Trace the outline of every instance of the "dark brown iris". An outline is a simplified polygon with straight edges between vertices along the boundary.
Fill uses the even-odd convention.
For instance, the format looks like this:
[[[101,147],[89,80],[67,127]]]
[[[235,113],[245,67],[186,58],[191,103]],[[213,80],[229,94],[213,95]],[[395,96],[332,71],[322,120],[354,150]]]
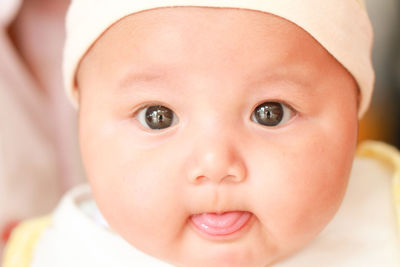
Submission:
[[[282,104],[275,102],[265,102],[256,107],[254,114],[256,121],[261,124],[267,126],[275,126],[279,124],[282,120],[284,113]]]
[[[158,105],[154,106],[151,106],[147,108],[145,116],[146,122],[148,126],[152,129],[163,129],[171,126],[173,121],[173,111],[166,107]]]

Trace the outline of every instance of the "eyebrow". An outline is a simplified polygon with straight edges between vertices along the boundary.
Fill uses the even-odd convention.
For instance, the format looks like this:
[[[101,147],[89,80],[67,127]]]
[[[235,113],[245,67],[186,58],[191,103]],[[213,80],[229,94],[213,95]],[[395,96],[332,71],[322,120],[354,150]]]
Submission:
[[[132,84],[139,83],[148,82],[152,82],[157,80],[161,80],[165,78],[165,74],[159,73],[161,72],[144,71],[142,72],[130,72],[126,75],[123,75],[121,79],[118,82],[118,88],[122,89],[127,88],[132,86]]]
[[[264,70],[254,77],[252,82],[249,84],[255,87],[261,85],[266,84],[270,82],[285,82],[299,85],[302,87],[310,87],[312,83],[308,77],[311,73],[303,68],[301,70],[294,68],[296,66],[292,66],[292,68],[287,67],[282,71],[273,71],[269,72]]]
[[[296,84],[302,87],[310,87],[311,83],[307,78],[310,74],[308,71],[296,69],[297,66],[287,67],[282,70],[284,71],[276,71],[276,69],[271,71],[266,70],[260,71],[255,75],[254,73],[245,78],[248,82],[248,86],[251,87],[257,88],[257,87],[270,82],[276,82],[278,81],[287,82],[291,84]],[[133,86],[134,84],[147,83],[158,81],[166,80],[168,74],[165,70],[161,71],[152,70],[134,71],[128,71],[127,74],[122,75],[117,84],[118,84],[117,88],[121,90],[125,90]]]

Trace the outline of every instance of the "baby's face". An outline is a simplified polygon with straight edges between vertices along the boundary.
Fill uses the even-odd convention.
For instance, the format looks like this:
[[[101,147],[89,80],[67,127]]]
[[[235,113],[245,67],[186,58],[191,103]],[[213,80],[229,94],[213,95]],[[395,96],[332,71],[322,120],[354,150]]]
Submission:
[[[229,9],[195,8],[163,8],[128,16],[110,28],[95,44],[82,62],[78,75],[80,106],[79,114],[81,150],[85,168],[99,208],[113,229],[134,246],[147,253],[177,265],[188,266],[265,266],[280,260],[310,242],[332,218],[340,205],[346,187],[356,145],[357,125],[357,91],[355,82],[348,72],[305,31],[284,19],[259,12]]]

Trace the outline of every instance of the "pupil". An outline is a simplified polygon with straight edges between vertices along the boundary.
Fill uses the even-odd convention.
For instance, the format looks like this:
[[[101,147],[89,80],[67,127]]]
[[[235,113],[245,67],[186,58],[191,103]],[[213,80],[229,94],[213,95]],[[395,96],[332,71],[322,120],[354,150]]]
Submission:
[[[169,108],[162,106],[151,106],[147,108],[145,116],[146,118],[146,124],[152,129],[163,129],[168,127],[172,125],[173,117],[173,113]]]
[[[263,125],[268,126],[275,126],[279,124],[282,121],[284,112],[283,109],[282,104],[275,102],[266,102],[256,107],[255,112],[255,118],[257,122]]]

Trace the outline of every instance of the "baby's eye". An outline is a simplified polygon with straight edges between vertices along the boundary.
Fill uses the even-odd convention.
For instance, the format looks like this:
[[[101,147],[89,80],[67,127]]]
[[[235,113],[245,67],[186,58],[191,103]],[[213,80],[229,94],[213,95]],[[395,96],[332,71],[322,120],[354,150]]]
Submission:
[[[170,109],[164,106],[158,105],[153,105],[144,108],[140,110],[137,116],[139,123],[148,128],[157,130],[167,128],[178,122],[177,117],[174,112]]]
[[[272,126],[276,126],[280,124],[285,123],[291,118],[293,113],[291,109],[285,105],[278,102],[264,102],[256,107],[252,114],[251,119],[259,124],[271,127]]]

